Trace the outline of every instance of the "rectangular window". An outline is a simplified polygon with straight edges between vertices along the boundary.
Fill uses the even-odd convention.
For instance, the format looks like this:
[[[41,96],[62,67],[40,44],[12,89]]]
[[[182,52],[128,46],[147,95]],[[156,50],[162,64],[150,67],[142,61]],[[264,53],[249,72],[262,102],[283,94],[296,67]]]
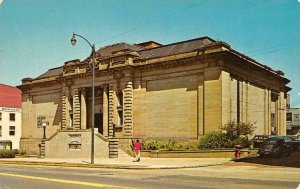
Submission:
[[[9,135],[11,136],[15,136],[15,126],[9,126]]]
[[[286,121],[292,121],[292,113],[287,113],[286,116]]]
[[[0,126],[0,137],[2,137],[2,126]]]
[[[2,112],[0,112],[0,122],[2,119]]]
[[[15,113],[11,113],[9,114],[10,120],[11,121],[15,121]]]
[[[293,123],[294,125],[298,125],[299,127],[300,123],[299,114],[294,114],[294,118]]]

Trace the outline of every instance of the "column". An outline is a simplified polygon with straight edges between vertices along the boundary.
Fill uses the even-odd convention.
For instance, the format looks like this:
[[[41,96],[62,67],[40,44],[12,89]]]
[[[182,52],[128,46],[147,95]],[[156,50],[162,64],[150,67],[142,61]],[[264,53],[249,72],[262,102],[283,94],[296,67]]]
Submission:
[[[87,127],[86,114],[87,111],[86,106],[86,92],[85,88],[81,88],[80,101],[80,112],[81,120],[80,118],[81,123],[81,127],[79,128],[84,129],[88,128]]]
[[[132,81],[128,81],[124,90],[123,100],[124,108],[123,106],[124,118],[124,133],[125,137],[132,137],[133,135],[133,114],[132,110],[133,102],[133,90]]]
[[[114,125],[113,127],[114,121],[114,110],[115,102],[114,85],[110,84],[109,83],[108,96],[108,134],[109,138],[113,138],[114,136]]]
[[[241,121],[243,122],[247,122],[247,112],[248,106],[247,108],[248,102],[247,103],[248,99],[248,82],[244,81],[242,82],[241,99],[241,104],[240,102],[241,108]]]
[[[204,135],[204,75],[202,74],[198,76],[199,80],[197,92],[197,128],[197,137]]]
[[[278,101],[279,101],[278,114],[278,134],[281,135],[286,135],[286,100],[284,96],[284,93],[283,92],[279,92]]]
[[[103,136],[108,137],[109,134],[108,133],[109,128],[108,119],[108,109],[109,105],[108,100],[108,89],[107,85],[104,85],[103,88]]]
[[[269,130],[269,100],[268,96],[269,94],[269,90],[266,88],[264,91],[264,133],[262,134],[268,134]]]
[[[80,129],[80,124],[81,122],[80,117],[81,119],[80,110],[80,97],[79,90],[80,89],[76,88],[74,89],[73,90],[73,128],[76,129]]]
[[[68,105],[68,94],[69,92],[67,88],[65,87],[63,87],[62,90],[62,123],[61,128],[62,130],[66,129],[69,122],[69,118]]]

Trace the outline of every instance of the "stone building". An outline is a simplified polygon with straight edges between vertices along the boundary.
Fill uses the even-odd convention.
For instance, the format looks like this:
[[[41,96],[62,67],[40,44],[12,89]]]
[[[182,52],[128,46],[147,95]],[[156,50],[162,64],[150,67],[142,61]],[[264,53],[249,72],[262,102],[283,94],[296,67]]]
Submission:
[[[287,134],[289,135],[293,135],[300,134],[300,108],[288,108],[287,111],[286,120],[287,130]]]
[[[212,130],[216,130],[230,120],[249,122],[256,122],[256,134],[286,134],[286,94],[291,89],[286,86],[289,80],[285,78],[283,71],[276,71],[231,48],[227,43],[216,41],[208,37],[202,37],[195,39],[164,45],[152,41],[132,45],[124,43],[120,43],[100,48],[96,53],[97,64],[95,74],[95,157],[118,157],[118,149],[127,150],[131,138],[152,139],[162,139],[195,140],[200,136]],[[24,78],[20,87],[22,91],[23,125],[21,147],[32,153],[38,153],[40,144],[41,153],[47,157],[90,157],[92,77],[90,63],[92,59],[88,58],[82,61],[76,60],[65,62],[63,66],[51,69],[36,78]],[[37,126],[37,116],[45,116],[45,121],[49,123],[46,128],[46,139],[42,140],[43,133],[42,128]]]

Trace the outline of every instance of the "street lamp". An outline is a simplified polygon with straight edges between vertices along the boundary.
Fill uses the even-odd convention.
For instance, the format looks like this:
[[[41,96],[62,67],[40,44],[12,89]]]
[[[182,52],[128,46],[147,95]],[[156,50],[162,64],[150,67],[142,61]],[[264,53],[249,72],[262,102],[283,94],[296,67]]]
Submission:
[[[77,36],[85,40],[89,45],[92,49],[92,120],[91,137],[91,164],[94,164],[94,110],[95,92],[95,86],[94,88],[95,78],[95,45],[91,45],[91,44],[87,39],[80,35],[73,33],[73,35],[71,39],[71,43],[74,47],[77,41],[75,36]]]

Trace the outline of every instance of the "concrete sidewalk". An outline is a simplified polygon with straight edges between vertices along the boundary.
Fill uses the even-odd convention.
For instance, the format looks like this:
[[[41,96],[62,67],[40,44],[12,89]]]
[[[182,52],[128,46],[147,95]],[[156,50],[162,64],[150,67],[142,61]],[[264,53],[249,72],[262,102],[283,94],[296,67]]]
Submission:
[[[79,159],[73,158],[75,159],[47,158],[42,159],[34,157],[25,157],[23,158],[4,158],[0,159],[0,164],[8,164],[31,165],[59,166],[72,167],[102,168],[125,169],[172,169],[187,168],[204,167],[217,165],[221,165],[230,161],[232,159],[226,158],[156,158],[142,157],[140,162],[134,162],[132,158],[123,157],[114,159],[102,158],[100,159],[96,158],[93,165],[90,163],[90,159]]]

